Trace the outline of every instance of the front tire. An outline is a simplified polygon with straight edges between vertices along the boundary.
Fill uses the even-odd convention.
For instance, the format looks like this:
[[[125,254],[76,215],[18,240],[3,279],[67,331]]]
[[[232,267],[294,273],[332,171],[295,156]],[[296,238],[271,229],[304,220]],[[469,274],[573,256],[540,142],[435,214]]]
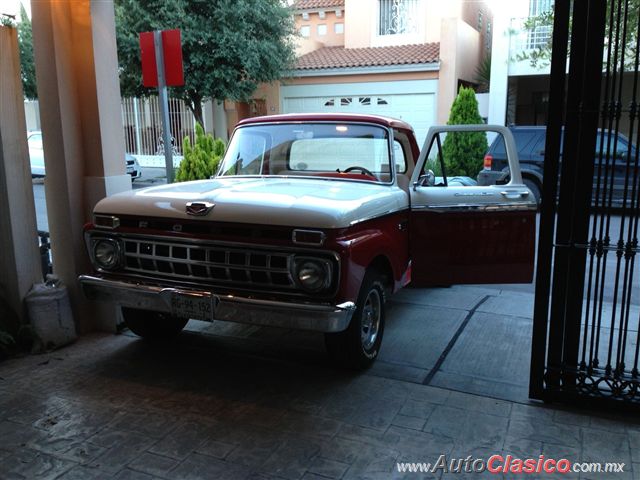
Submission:
[[[325,345],[330,356],[339,364],[350,368],[361,369],[369,367],[377,358],[384,332],[386,307],[385,277],[374,270],[369,270],[365,276],[358,297],[357,306],[348,328],[342,332],[325,334]]]
[[[122,307],[122,315],[126,325],[131,331],[137,335],[146,339],[168,339],[173,338],[180,333],[188,321],[188,319],[184,318],[175,317],[166,313]]]

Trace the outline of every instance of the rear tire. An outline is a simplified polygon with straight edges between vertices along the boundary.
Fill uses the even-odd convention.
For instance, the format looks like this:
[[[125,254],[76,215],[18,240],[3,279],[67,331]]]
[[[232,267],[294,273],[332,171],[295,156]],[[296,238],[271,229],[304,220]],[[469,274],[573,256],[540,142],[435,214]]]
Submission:
[[[146,339],[168,339],[173,338],[179,334],[187,323],[189,319],[183,318],[175,317],[166,313],[122,307],[122,315],[126,325],[131,331],[137,335]]]
[[[530,190],[534,197],[538,206],[539,207],[541,203],[541,189],[539,185],[533,180],[526,178],[522,180],[525,186],[526,185],[529,190]]]
[[[368,367],[374,362],[378,355],[385,327],[385,305],[386,301],[385,284],[385,277],[375,270],[369,270],[365,276],[358,296],[357,307],[347,329],[342,332],[325,334],[325,344],[329,354],[339,365],[356,369],[363,369]]]

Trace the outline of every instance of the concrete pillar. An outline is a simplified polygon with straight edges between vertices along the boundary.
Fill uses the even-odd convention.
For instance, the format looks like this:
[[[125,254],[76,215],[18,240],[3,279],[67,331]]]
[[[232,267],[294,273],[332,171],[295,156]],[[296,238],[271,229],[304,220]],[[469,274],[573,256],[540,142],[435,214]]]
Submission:
[[[117,70],[114,9],[112,0],[39,0],[32,2],[32,18],[36,71],[46,169],[46,193],[54,266],[54,270],[68,286],[78,328],[81,332],[99,329],[112,330],[115,326],[115,310],[109,309],[99,311],[99,307],[87,303],[78,288],[77,275],[91,270],[83,239],[83,226],[91,217],[92,208],[100,198],[131,188],[130,177],[125,173],[124,138],[120,109],[121,102]]]
[[[437,124],[444,125],[448,120],[450,112],[451,106],[457,94],[458,75],[457,42],[457,18],[445,18],[441,20],[440,61],[440,68],[438,82],[437,109]]]
[[[27,320],[23,302],[24,297],[33,284],[43,280],[38,248],[37,229],[27,141],[23,94],[21,85],[17,33],[14,28],[0,26],[0,59],[2,59],[0,72],[0,244],[2,252],[0,256],[0,294],[18,315],[23,324]]]

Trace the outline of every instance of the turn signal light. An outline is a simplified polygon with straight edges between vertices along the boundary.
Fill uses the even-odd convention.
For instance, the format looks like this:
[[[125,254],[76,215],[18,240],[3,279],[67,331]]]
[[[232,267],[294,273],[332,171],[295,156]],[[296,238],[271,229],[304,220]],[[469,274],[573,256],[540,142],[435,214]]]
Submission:
[[[117,229],[120,225],[120,220],[118,217],[106,215],[94,215],[94,225],[99,228],[112,229]]]
[[[483,165],[485,170],[490,170],[492,166],[492,155],[488,154],[487,153],[484,157],[484,161]]]
[[[326,236],[322,231],[295,229],[292,234],[292,239],[293,243],[305,245],[315,245],[319,246],[323,244]]]

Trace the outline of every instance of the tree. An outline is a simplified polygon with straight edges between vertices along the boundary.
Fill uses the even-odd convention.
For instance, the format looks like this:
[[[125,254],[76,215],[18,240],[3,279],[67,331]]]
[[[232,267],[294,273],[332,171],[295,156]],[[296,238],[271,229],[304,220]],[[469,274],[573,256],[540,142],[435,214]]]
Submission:
[[[171,88],[171,96],[185,101],[199,123],[203,123],[201,103],[207,99],[243,101],[249,100],[259,83],[275,81],[292,65],[294,57],[294,46],[292,42],[294,27],[291,10],[279,0],[116,0],[116,23],[121,90],[124,96],[142,96],[152,94],[154,90],[142,88],[138,33],[142,32],[177,28],[181,30],[185,86]]]
[[[476,68],[475,73],[475,80],[478,85],[478,89],[479,93],[485,93],[489,92],[491,75],[491,54],[489,54],[484,57],[480,63]]]
[[[37,99],[37,94],[34,59],[33,48],[33,41],[31,21],[28,16],[24,8],[21,3],[20,10],[20,22],[15,22],[15,15],[0,15],[0,25],[17,28],[18,46],[20,58],[21,70],[21,77],[24,97],[31,100]]]
[[[446,137],[442,148],[447,175],[457,175],[475,177],[482,168],[484,156],[488,149],[488,143],[484,132],[449,132]],[[461,86],[458,94],[452,105],[448,125],[469,124],[480,124],[484,122],[480,116],[474,90]]]
[[[32,24],[22,4],[20,10],[20,21],[17,26],[22,79],[23,91],[24,96],[28,99],[33,100],[37,99],[36,79],[33,46]]]
[[[195,143],[192,148],[189,137],[185,137],[183,143],[183,149],[184,157],[180,164],[175,177],[177,182],[179,182],[202,179],[207,179],[216,174],[218,166],[224,152],[225,146],[223,141],[219,139],[214,139],[211,134],[205,134],[201,125],[197,122]]]

